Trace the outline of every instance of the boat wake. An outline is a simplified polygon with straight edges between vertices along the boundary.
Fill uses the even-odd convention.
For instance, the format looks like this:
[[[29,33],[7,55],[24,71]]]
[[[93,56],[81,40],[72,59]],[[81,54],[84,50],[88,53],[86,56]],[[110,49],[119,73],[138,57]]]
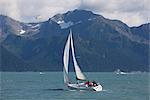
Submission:
[[[45,89],[43,90],[50,91],[70,91],[74,92],[74,91],[87,92],[91,92],[87,90],[73,90],[69,89],[57,88],[51,88],[49,89]],[[107,90],[103,89],[105,90],[100,91],[103,92],[111,93],[111,91]],[[95,90],[94,92],[96,92]]]
[[[51,91],[66,91],[68,89],[56,88],[52,88],[50,89],[46,89],[44,90]]]

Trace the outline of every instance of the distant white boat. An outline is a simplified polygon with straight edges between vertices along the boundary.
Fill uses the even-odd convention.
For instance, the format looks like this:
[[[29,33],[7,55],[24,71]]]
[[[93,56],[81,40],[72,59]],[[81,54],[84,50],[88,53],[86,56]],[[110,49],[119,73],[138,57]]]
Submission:
[[[43,72],[39,72],[40,75],[45,74]]]
[[[117,74],[129,74],[125,72],[124,72],[119,69],[118,69],[114,72]]]
[[[75,54],[73,43],[72,31],[71,33],[71,30],[67,40],[64,50],[63,60],[64,66],[63,70],[64,74],[64,82],[67,86],[69,89],[82,90],[91,90],[98,91],[102,91],[102,86],[98,83],[97,83],[94,81],[91,82],[87,80],[85,76],[82,72],[78,64],[76,59]],[[77,81],[76,83],[72,83],[70,79],[69,78],[69,69],[68,71],[69,65],[68,67],[69,63],[68,65],[69,61],[69,53],[71,47],[73,62],[74,66],[76,75],[76,81]]]

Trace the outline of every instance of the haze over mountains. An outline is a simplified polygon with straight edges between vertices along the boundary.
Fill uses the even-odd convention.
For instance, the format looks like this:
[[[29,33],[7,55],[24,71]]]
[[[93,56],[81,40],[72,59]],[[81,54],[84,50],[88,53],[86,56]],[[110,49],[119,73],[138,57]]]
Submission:
[[[73,11],[69,11],[63,14],[58,14],[46,21],[38,23],[25,23],[13,20],[7,16],[0,15],[0,39],[1,51],[0,70],[3,71],[61,71],[63,67],[62,59],[64,46],[70,29],[72,29],[73,32],[76,56],[80,66],[83,71],[113,71],[119,69],[126,71],[149,71],[149,47],[150,43],[149,39],[150,33],[150,23],[144,24],[140,26],[136,27],[129,27],[124,23],[118,20],[113,20],[107,19],[100,15],[95,14],[90,11],[82,10],[75,10]],[[70,70],[73,70],[72,66]]]

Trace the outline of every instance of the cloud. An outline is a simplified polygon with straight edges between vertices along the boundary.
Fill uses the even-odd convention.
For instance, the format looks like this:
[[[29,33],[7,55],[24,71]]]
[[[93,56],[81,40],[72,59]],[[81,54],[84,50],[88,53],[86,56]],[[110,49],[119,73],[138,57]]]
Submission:
[[[107,18],[112,19],[117,19],[122,21],[130,26],[136,26],[141,24],[150,22],[150,15],[149,10],[150,12],[150,5],[149,7],[150,1],[150,0],[129,0],[131,1],[123,0],[82,0],[82,2],[80,8],[94,11],[95,13],[100,14]]]
[[[31,0],[27,2],[26,0],[20,0],[18,3],[18,9],[20,9],[20,14],[22,18],[23,19],[21,20],[26,19],[26,21],[30,21],[27,19],[23,17],[30,17],[32,21],[33,19],[34,21],[38,19],[35,19],[35,17],[40,15],[41,17],[40,21],[41,20],[44,20],[49,18],[58,13],[62,13],[67,11],[68,10],[72,10],[72,8],[74,8],[78,7],[79,3],[80,5],[80,0],[62,0],[58,2],[57,0],[38,0],[38,3],[37,0]]]
[[[5,0],[0,0],[0,14],[2,14],[10,16],[16,19],[20,19],[20,14],[18,12],[18,5],[16,4],[17,0],[9,0],[11,1]],[[15,3],[14,4],[14,2],[15,2]]]
[[[150,12],[150,5],[149,7],[150,1],[150,0],[129,0],[131,1],[123,0],[58,0],[60,1],[56,0],[0,0],[0,13],[3,14],[7,15],[18,20],[20,20],[26,22],[31,22],[42,21],[46,20],[54,15],[58,13],[63,13],[69,11],[67,10],[72,10],[78,8],[83,9],[90,10],[98,14],[100,14],[107,18],[112,19],[117,19],[122,21],[126,23],[130,26],[137,26],[141,24],[150,22],[150,15],[149,10]]]
[[[78,8],[78,5],[79,7],[81,1],[79,0],[59,0],[61,1],[53,0],[37,0],[39,1],[35,0],[0,0],[0,13],[6,15],[7,15],[17,20],[20,20],[26,22],[41,21],[46,20],[54,15],[58,13],[63,13],[67,11],[68,10],[72,10]],[[37,16],[41,16],[41,18],[39,19],[37,19]]]

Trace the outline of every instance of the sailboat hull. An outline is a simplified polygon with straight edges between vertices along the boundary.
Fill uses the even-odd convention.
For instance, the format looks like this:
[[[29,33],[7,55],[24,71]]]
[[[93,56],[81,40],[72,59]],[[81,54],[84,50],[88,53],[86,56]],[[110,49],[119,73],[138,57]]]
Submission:
[[[95,91],[102,91],[102,87],[99,83],[99,85],[94,87],[95,86],[90,87],[86,86],[83,82],[83,84],[81,83],[79,84],[67,84],[68,88],[72,90],[82,90]]]

